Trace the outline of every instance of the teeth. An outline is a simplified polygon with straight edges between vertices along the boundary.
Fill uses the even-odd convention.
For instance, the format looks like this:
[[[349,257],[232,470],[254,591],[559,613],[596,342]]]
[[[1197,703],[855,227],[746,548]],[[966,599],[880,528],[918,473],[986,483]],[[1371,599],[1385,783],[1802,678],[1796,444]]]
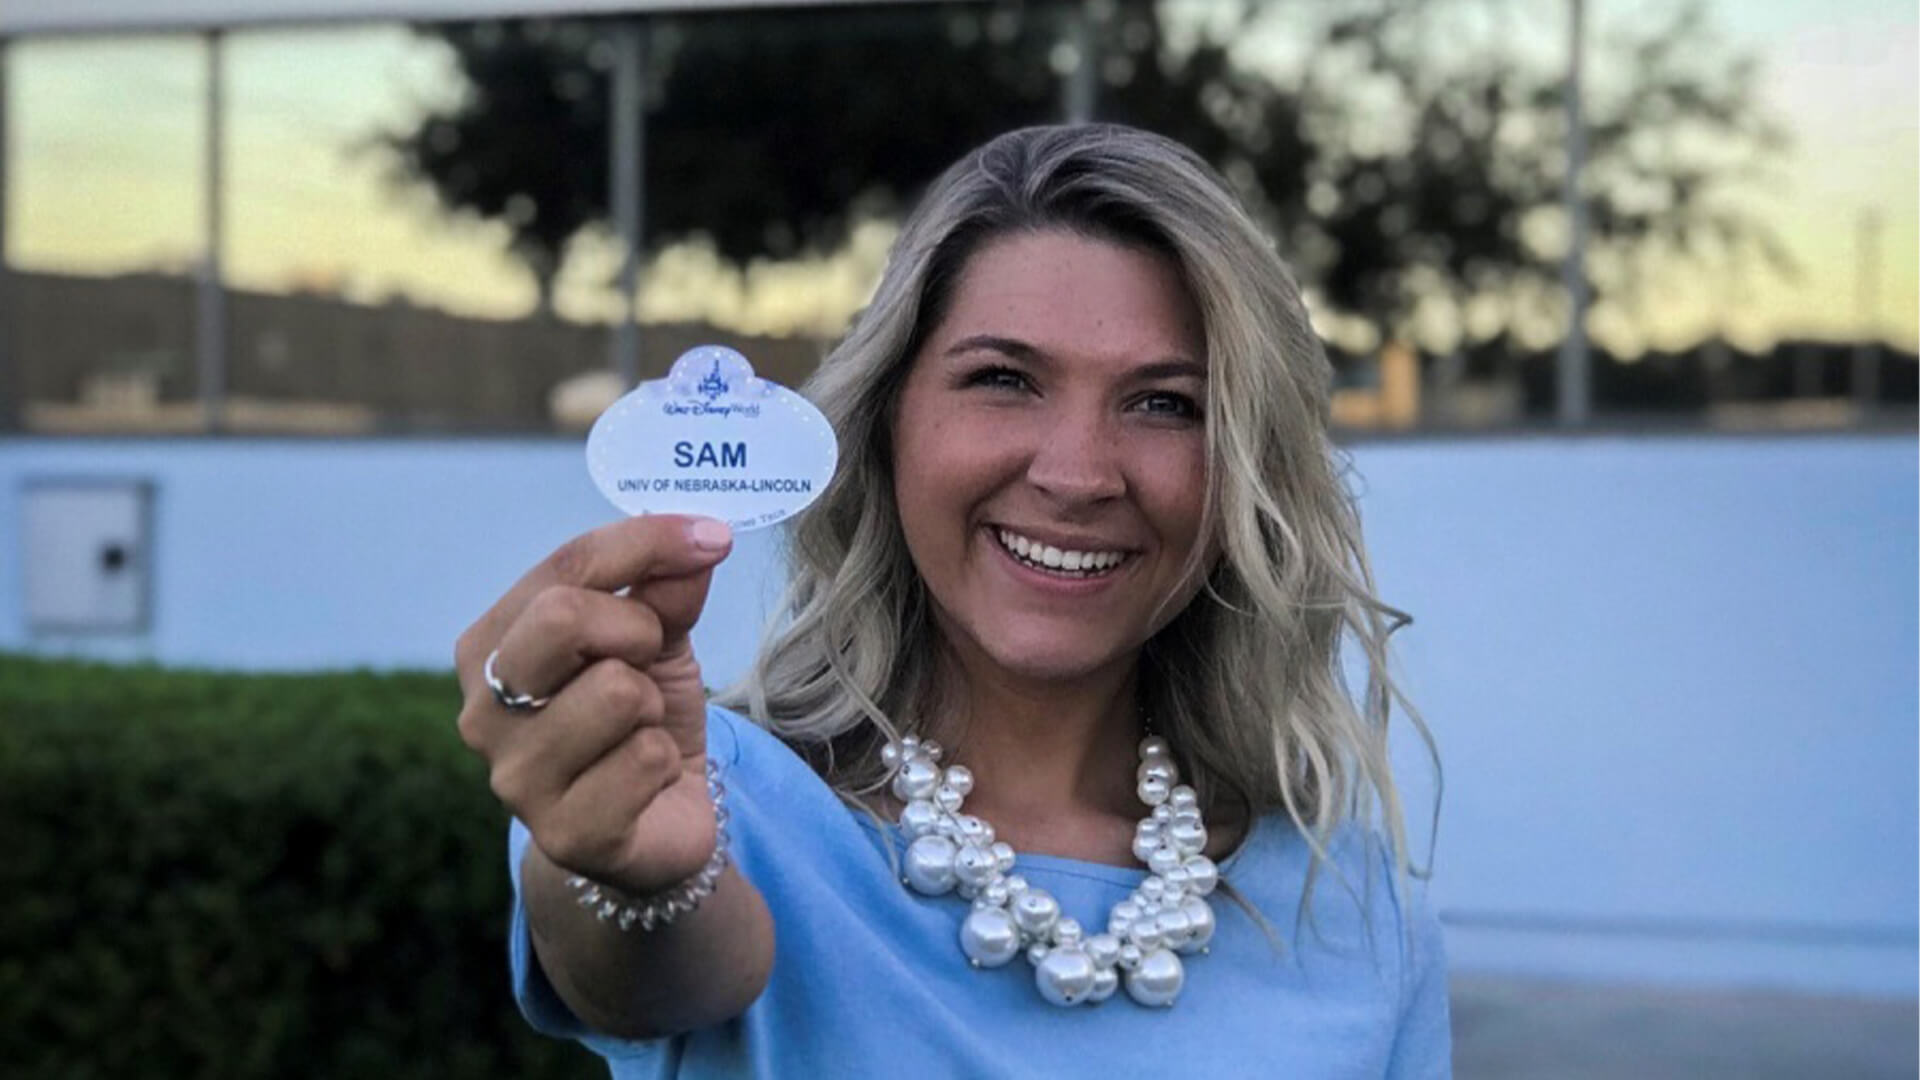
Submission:
[[[1066,551],[1034,541],[1006,530],[998,530],[998,537],[1002,545],[1024,561],[1062,572],[1082,575],[1105,571],[1124,561],[1125,554],[1117,551],[1099,552]]]

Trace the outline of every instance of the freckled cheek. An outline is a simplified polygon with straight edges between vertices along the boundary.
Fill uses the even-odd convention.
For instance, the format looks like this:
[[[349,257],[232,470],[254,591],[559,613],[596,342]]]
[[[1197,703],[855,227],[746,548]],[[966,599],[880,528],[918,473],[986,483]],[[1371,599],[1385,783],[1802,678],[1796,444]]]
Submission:
[[[1005,475],[1017,465],[1023,438],[1017,431],[1008,430],[1004,425],[970,422],[963,418],[930,421],[929,429],[915,437],[913,469],[920,481],[949,498],[983,497],[1004,481]]]
[[[1168,549],[1165,554],[1181,562],[1191,548],[1203,542],[1201,531],[1206,489],[1206,464],[1203,450],[1175,450],[1151,457],[1136,474],[1138,478],[1138,497],[1152,520],[1156,531]]]
[[[993,489],[990,469],[982,460],[993,452],[992,443],[959,426],[931,419],[923,429],[896,438],[895,493],[904,532],[924,576],[938,577],[945,569],[964,559],[968,551],[970,518]]]

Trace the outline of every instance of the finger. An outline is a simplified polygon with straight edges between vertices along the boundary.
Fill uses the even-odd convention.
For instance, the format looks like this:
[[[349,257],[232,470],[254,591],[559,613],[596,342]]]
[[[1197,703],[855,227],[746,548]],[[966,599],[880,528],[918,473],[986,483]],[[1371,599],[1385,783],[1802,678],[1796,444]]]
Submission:
[[[698,826],[698,822],[646,821],[644,838],[640,831],[642,819],[658,806],[661,794],[683,779],[681,758],[671,739],[658,729],[642,728],[629,736],[574,781],[560,799],[549,805],[539,821],[527,822],[547,854],[556,864],[602,880],[625,876],[615,873],[631,866],[643,853],[638,849],[648,838],[669,840]],[[653,883],[622,881],[626,885],[648,891]]]
[[[551,585],[567,585],[607,592],[659,578],[667,578],[709,570],[731,551],[731,529],[714,519],[680,515],[650,515],[621,520],[569,540],[521,578],[486,614],[461,635],[456,647],[456,663],[469,692],[479,680],[481,663],[532,599]]]
[[[594,660],[614,658],[643,671],[659,654],[662,642],[662,625],[652,608],[638,600],[574,586],[552,585],[536,595],[505,633],[497,648],[494,675],[514,691],[544,698],[554,693]]]
[[[559,799],[583,775],[639,731],[660,725],[666,703],[655,681],[619,660],[599,660],[566,685],[539,714],[516,713],[498,709],[473,723],[486,745],[479,747],[492,765],[490,780],[496,796],[514,812],[529,821]]]
[[[641,583],[632,590],[631,597],[650,608],[656,616],[663,631],[658,654],[663,657],[672,656],[686,648],[688,636],[700,617],[710,590],[713,574],[710,569],[672,577],[659,577]]]

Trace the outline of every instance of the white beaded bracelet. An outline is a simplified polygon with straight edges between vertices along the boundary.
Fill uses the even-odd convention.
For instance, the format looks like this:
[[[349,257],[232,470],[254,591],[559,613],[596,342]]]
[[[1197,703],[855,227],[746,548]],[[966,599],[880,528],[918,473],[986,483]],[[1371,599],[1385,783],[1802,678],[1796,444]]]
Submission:
[[[600,921],[613,923],[622,931],[628,931],[637,923],[644,932],[671,924],[679,916],[691,911],[714,890],[728,863],[727,813],[724,804],[725,790],[715,765],[709,758],[705,770],[708,792],[714,808],[716,824],[715,849],[705,865],[691,877],[671,889],[640,900],[626,898],[610,887],[578,875],[567,878],[567,885],[577,892],[579,905],[589,908]]]

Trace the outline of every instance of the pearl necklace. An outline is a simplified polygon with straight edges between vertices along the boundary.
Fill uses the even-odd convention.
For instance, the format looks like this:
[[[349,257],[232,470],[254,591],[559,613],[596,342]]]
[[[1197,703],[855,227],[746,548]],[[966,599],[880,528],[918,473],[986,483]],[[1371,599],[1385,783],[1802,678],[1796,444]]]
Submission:
[[[980,818],[960,812],[974,779],[964,766],[939,767],[939,744],[911,736],[883,748],[883,761],[892,771],[892,791],[904,806],[898,820],[909,842],[903,865],[903,884],[928,897],[956,891],[973,904],[960,929],[960,948],[974,968],[1001,967],[1024,950],[1042,998],[1060,1007],[1105,1001],[1122,983],[1133,1000],[1145,1006],[1171,1006],[1185,982],[1181,954],[1206,953],[1217,923],[1206,899],[1220,880],[1217,866],[1202,853],[1208,840],[1194,789],[1181,783],[1165,739],[1150,735],[1139,744],[1138,795],[1151,811],[1138,824],[1132,850],[1152,872],[1129,897],[1111,906],[1105,932],[1088,935],[1076,919],[1062,916],[1057,899],[1013,872],[1017,853]]]

